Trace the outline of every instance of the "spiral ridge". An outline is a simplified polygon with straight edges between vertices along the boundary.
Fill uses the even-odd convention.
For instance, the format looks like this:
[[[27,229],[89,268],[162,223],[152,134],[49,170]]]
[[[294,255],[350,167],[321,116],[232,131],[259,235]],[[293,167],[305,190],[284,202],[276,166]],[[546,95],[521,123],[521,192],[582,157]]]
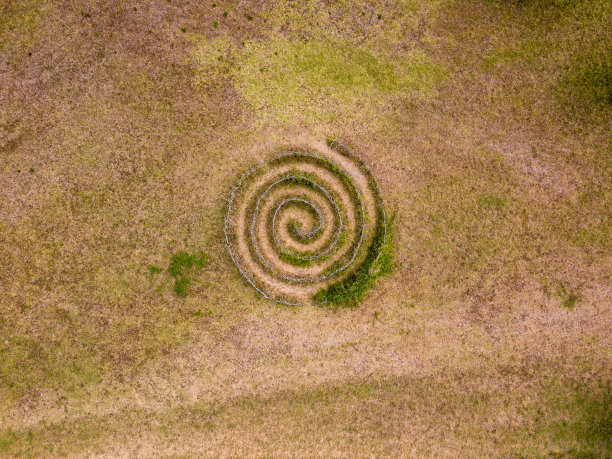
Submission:
[[[288,305],[325,302],[318,293],[345,281],[371,259],[386,237],[386,219],[383,202],[373,176],[364,163],[353,156],[340,140],[335,139],[326,146],[320,146],[316,149],[287,149],[248,170],[239,180],[230,193],[224,224],[226,245],[231,258],[245,280],[266,298]]]

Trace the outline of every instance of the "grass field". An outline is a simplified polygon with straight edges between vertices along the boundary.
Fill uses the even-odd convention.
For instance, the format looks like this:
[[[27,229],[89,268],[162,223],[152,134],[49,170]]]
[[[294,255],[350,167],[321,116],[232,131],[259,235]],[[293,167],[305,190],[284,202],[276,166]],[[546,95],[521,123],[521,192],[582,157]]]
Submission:
[[[611,457],[612,441],[612,4],[607,0],[389,0],[200,2],[194,0],[108,1],[0,0],[0,456],[206,456]],[[340,136],[370,168],[393,221],[393,272],[377,280],[357,308],[289,307],[264,299],[243,280],[224,247],[224,217],[230,191],[243,172],[281,147],[319,143]]]

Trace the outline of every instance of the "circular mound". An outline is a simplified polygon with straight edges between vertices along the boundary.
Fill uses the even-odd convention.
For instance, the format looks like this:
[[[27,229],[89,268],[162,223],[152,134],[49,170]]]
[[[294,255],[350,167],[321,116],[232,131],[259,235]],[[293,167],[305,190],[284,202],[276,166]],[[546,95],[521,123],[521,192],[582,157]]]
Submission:
[[[365,283],[375,276],[380,253],[385,247],[387,235],[387,223],[383,203],[374,178],[364,163],[356,159],[338,140],[329,143],[327,148],[309,151],[297,150],[286,150],[249,170],[242,176],[230,194],[225,222],[226,245],[233,261],[244,278],[263,296],[288,305],[336,302],[349,299],[362,291]]]

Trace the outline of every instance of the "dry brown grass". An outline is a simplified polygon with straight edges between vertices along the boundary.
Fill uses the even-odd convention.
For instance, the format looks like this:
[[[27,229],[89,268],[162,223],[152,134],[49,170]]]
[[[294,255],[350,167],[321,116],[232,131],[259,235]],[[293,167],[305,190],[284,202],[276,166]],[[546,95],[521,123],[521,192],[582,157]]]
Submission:
[[[316,455],[333,456],[610,456],[611,419],[612,189],[611,107],[609,97],[610,2],[508,1],[280,2],[203,3],[184,0],[141,2],[0,0],[0,452],[0,456]],[[225,198],[242,172],[291,139],[304,136],[322,141],[333,134],[347,139],[373,171],[389,210],[397,212],[395,272],[375,286],[358,309],[331,312],[312,306],[289,309],[261,299],[241,279],[222,245]],[[172,278],[165,271],[152,275],[148,266],[167,268],[174,254],[183,251],[210,255],[184,298],[174,294]]]

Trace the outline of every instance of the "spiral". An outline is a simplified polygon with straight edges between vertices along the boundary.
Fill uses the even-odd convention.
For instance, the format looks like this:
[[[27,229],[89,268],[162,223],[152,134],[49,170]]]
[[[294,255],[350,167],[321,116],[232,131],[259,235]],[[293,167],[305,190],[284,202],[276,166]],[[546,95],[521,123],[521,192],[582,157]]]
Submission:
[[[238,181],[230,193],[224,224],[226,245],[231,258],[245,280],[265,297],[287,305],[299,305],[321,302],[317,293],[346,280],[372,258],[386,236],[386,219],[383,202],[374,178],[365,164],[350,153],[340,140],[336,139],[314,149],[286,149],[248,170]]]

